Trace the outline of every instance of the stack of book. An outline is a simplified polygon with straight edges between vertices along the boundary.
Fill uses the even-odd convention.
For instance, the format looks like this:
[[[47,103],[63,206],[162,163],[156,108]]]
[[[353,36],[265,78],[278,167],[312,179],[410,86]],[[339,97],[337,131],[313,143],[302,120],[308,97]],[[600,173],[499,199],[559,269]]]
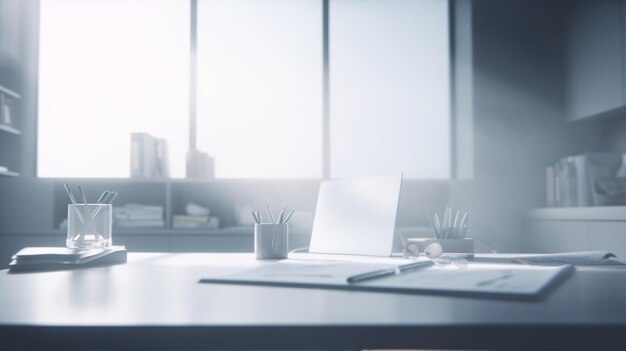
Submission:
[[[156,138],[146,133],[131,133],[131,177],[136,178],[165,178],[169,177],[169,161],[168,144],[165,139]]]
[[[548,206],[565,207],[578,207],[612,205],[616,204],[614,199],[598,191],[598,181],[621,177],[622,155],[615,153],[586,153],[580,155],[564,157],[553,166],[549,166],[546,171],[546,193]]]
[[[30,271],[53,270],[68,269],[120,263],[126,262],[127,258],[127,251],[124,246],[111,246],[113,247],[86,249],[71,249],[63,247],[28,247],[21,250],[12,257],[12,261],[9,265],[10,271]]]
[[[219,218],[215,217],[211,217],[207,215],[174,215],[173,218],[172,227],[175,229],[219,229]]]
[[[165,224],[164,219],[164,206],[132,204],[126,204],[126,205],[113,208],[113,222],[116,228],[164,228]]]

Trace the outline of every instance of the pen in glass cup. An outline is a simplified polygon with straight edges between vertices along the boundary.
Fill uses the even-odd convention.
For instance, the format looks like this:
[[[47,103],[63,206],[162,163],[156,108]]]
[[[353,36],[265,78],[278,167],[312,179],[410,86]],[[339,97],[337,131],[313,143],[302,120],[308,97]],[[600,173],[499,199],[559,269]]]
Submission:
[[[110,196],[111,192],[109,191],[104,191],[99,198],[96,203],[96,205],[100,205],[106,199]],[[99,211],[99,207],[96,207],[95,211],[94,212],[91,217],[93,218],[91,219],[95,218],[96,215]]]
[[[82,201],[84,205],[85,213],[88,218],[92,219],[93,217],[88,207],[88,202],[85,194],[81,185],[78,185],[78,188],[81,195]]]
[[[104,198],[100,204],[111,204],[112,202],[118,194],[117,192],[113,191],[114,192],[109,192],[109,194]],[[99,212],[102,207],[100,206],[98,206],[95,211],[93,215],[94,218]]]
[[[76,206],[74,208],[77,214],[80,221],[80,222],[84,224],[85,222],[84,218],[83,218],[81,213],[78,208],[77,203],[77,202],[69,187],[67,183],[65,183],[63,184],[68,195],[69,196],[72,203],[72,204]]]
[[[257,224],[261,223],[260,222],[260,220],[257,216],[256,212],[253,209],[251,212],[254,219]]]

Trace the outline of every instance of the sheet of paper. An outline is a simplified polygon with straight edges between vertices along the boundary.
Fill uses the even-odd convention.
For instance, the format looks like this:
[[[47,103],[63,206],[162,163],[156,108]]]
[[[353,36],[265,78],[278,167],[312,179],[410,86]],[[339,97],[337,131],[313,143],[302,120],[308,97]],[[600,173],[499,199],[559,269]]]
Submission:
[[[398,266],[383,263],[334,261],[330,260],[304,260],[288,259],[258,268],[224,277],[205,277],[200,281],[204,283],[216,283],[304,287],[417,293],[424,292],[437,292],[466,295],[498,295],[524,297],[538,296],[552,285],[557,283],[560,277],[564,277],[573,270],[573,266],[547,267],[531,266],[515,264],[495,264],[471,263],[467,266],[461,267],[452,264],[435,266],[358,283],[348,283],[346,278],[355,275]]]
[[[534,295],[539,293],[550,285],[560,274],[565,273],[561,267],[549,267],[529,266],[510,264],[476,264],[471,264],[466,268],[460,268],[453,265],[435,266],[421,271],[393,276],[362,284],[367,285],[373,284],[379,288],[412,289],[452,292],[468,292],[486,294]]]
[[[623,265],[624,263],[614,258],[613,254],[606,252],[597,252],[594,251],[590,252],[579,252],[554,254],[538,255],[532,255],[520,257],[516,260],[522,263],[533,265],[561,265],[565,264],[582,265]]]
[[[305,284],[337,284],[342,285],[347,283],[347,278],[354,275],[381,269],[385,269],[397,267],[397,264],[362,262],[353,262],[334,260],[305,260],[289,259],[266,266],[239,273],[226,278],[227,279],[268,282],[279,282]]]
[[[530,265],[534,265],[555,266],[569,264],[578,266],[601,265],[625,265],[623,261],[616,259],[615,255],[604,251],[589,251],[587,252],[572,252],[549,254],[514,254],[476,255],[473,261],[480,262],[520,263]]]

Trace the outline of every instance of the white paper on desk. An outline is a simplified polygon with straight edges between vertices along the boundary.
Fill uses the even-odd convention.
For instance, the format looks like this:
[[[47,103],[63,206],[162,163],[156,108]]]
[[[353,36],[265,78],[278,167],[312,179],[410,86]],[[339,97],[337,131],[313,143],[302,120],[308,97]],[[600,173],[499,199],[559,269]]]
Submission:
[[[617,260],[615,255],[608,252],[592,251],[590,252],[578,252],[551,254],[525,255],[515,258],[518,262],[531,265],[561,265],[565,264],[580,265],[624,265],[624,262]]]
[[[474,263],[465,268],[460,268],[453,265],[436,266],[421,271],[393,276],[363,283],[363,285],[375,284],[379,288],[406,290],[416,289],[430,291],[438,291],[450,293],[464,293],[494,295],[537,296],[557,282],[559,278],[573,271],[573,266],[546,267],[517,265],[513,264],[484,264]]]
[[[586,252],[571,252],[551,254],[498,254],[476,255],[473,260],[477,262],[504,263],[518,263],[532,265],[553,266],[557,266],[569,264],[577,266],[610,265],[626,265],[623,261],[618,260],[612,253],[603,251],[590,251]]]
[[[573,271],[573,266],[543,267],[508,264],[488,264],[472,263],[463,269],[454,265],[437,266],[406,272],[402,274],[352,284],[346,283],[349,276],[397,266],[383,263],[368,263],[333,261],[284,260],[259,268],[224,277],[214,278],[208,277],[200,280],[204,283],[217,283],[320,288],[417,293],[428,292],[461,295],[497,295],[515,297],[535,297],[539,296],[562,277]]]
[[[293,260],[285,260],[225,277],[218,278],[227,282],[247,282],[268,283],[271,285],[291,284],[302,285],[343,285],[347,283],[347,278],[353,275],[383,269],[399,266],[396,264],[365,262],[351,262],[335,260]],[[211,280],[209,278],[202,280]]]

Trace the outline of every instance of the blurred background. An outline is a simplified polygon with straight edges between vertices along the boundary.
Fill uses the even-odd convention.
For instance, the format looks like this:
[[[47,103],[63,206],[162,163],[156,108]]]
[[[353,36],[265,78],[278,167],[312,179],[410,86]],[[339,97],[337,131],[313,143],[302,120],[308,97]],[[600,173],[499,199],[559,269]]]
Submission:
[[[0,0],[0,266],[6,266],[11,255],[24,246],[64,246],[68,199],[62,184],[82,185],[93,203],[105,189],[120,192],[115,203],[113,241],[133,251],[206,252],[252,252],[252,208],[289,206],[295,208],[290,241],[292,248],[308,246],[319,184],[322,180],[401,173],[405,174],[397,223],[398,238],[431,236],[427,215],[449,206],[470,213],[470,236],[478,238],[478,252],[551,252],[602,249],[626,257],[626,170],[622,170],[626,133],[626,1],[435,0]]]

